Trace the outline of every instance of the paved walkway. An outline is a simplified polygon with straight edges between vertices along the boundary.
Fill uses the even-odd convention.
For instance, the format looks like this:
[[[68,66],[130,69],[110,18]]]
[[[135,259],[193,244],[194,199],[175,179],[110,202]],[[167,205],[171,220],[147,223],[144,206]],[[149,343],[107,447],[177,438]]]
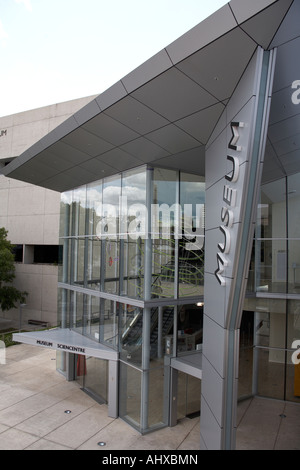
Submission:
[[[23,344],[10,347],[6,351],[6,365],[0,364],[0,450],[106,450],[199,450],[200,425],[199,418],[181,420],[176,427],[167,428],[142,436],[120,419],[112,419],[107,416],[107,406],[98,404],[82,391],[76,382],[67,382],[63,376],[56,371],[55,352]],[[256,398],[241,403],[238,408],[237,449],[245,450],[272,449],[300,450],[300,405]],[[100,447],[98,442],[105,442],[106,446]],[[64,412],[70,410],[69,414]]]

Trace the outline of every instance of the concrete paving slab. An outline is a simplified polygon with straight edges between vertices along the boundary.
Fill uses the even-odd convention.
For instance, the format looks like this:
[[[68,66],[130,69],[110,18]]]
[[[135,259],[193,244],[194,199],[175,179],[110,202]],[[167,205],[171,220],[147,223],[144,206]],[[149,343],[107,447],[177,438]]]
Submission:
[[[78,449],[88,440],[98,432],[100,428],[104,429],[112,423],[114,419],[107,416],[107,407],[96,404],[90,408],[45,436],[46,439],[74,449]]]
[[[35,451],[33,450],[40,451],[44,451],[42,450],[49,451],[57,451],[74,450],[71,448],[66,447],[54,442],[49,441],[45,439],[39,439],[39,440],[30,445],[26,448],[26,450],[30,450]]]
[[[195,421],[188,418],[183,418],[185,419],[180,420],[176,426],[164,428],[148,434],[139,437],[135,443],[131,445],[130,450],[140,450],[138,449],[147,450],[171,450],[178,449],[182,444],[185,439],[189,436],[191,431],[195,425]],[[200,445],[200,433],[199,435],[199,443]],[[199,449],[199,444],[198,446],[195,450]]]
[[[181,444],[178,448],[178,450],[198,450],[200,447],[200,442],[199,438],[200,434],[200,418],[196,419],[195,420],[195,425],[191,430],[190,432],[185,438]]]
[[[21,449],[36,450],[132,450],[198,450],[200,446],[200,418],[180,420],[175,427],[162,429],[142,436],[122,420],[109,418],[107,406],[99,404],[81,390],[78,382],[67,382],[63,376],[57,372],[53,352],[22,344],[7,348],[8,365],[0,365],[0,450],[17,450]],[[254,397],[238,404],[237,450],[281,449],[285,450],[300,449],[300,404]],[[107,443],[104,447],[97,446],[100,441]],[[64,413],[67,409],[71,410],[71,414]]]
[[[0,438],[0,450],[22,450],[26,449],[29,445],[38,440],[37,437],[25,432],[12,428],[0,433],[1,440]]]
[[[33,393],[32,391],[25,389],[21,386],[17,387],[16,385],[15,387],[9,386],[11,387],[7,388],[1,392],[0,409],[0,416],[3,410],[4,413],[9,407],[14,405],[26,399],[32,395]],[[1,422],[1,417],[0,419],[0,424]]]
[[[101,450],[107,451],[125,449],[131,449],[131,446],[139,439],[140,435],[137,431],[132,428],[126,423],[120,419],[115,419],[107,426],[103,427],[100,431],[96,433],[92,436],[79,447],[78,450]],[[97,444],[100,442],[104,442],[105,446],[102,447]]]

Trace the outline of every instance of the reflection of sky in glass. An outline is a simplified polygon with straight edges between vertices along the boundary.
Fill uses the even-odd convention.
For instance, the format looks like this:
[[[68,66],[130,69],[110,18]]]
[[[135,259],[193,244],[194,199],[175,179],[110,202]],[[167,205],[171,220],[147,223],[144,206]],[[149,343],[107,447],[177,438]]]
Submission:
[[[194,204],[192,205],[200,204],[204,204],[205,202],[205,183],[201,182],[182,182],[180,186],[180,201],[182,205],[187,204]]]
[[[146,204],[146,167],[127,171],[120,175],[106,179],[100,180],[94,183],[63,193],[61,197],[61,203],[66,204],[78,203],[83,208],[87,208],[94,209],[99,217],[102,215],[103,204],[112,206],[114,215],[118,213],[119,205],[121,196],[126,200],[128,208],[134,204]],[[156,168],[154,172],[154,179],[153,183],[154,189],[154,203],[159,205],[166,204],[170,206],[177,203],[176,198],[178,193],[177,189],[178,181],[178,172],[173,170],[161,169]],[[193,216],[196,216],[196,204],[204,204],[205,198],[205,185],[202,178],[195,175],[181,174],[180,183],[180,204],[184,210],[184,204],[192,205]]]

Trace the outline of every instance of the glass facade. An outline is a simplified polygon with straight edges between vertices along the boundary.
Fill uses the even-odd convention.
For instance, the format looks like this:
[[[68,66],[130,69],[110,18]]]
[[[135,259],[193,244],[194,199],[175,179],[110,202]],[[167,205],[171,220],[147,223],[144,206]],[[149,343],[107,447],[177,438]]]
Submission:
[[[61,324],[119,352],[119,415],[142,433],[168,424],[169,378],[165,358],[194,353],[201,348],[203,340],[203,292],[205,185],[201,177],[172,170],[144,166],[63,194],[61,205],[61,233],[60,242],[63,249],[63,263],[59,268],[59,319]],[[300,172],[262,184],[244,311],[240,331],[239,398],[255,395],[300,402],[295,390],[295,366],[292,362],[292,342],[300,336],[300,261],[299,198],[297,190],[300,182]],[[87,392],[107,401],[107,365],[101,359],[89,358],[85,362],[85,374],[77,377]],[[198,379],[180,372],[178,378],[178,415],[197,413],[200,406],[200,392],[196,397],[189,390],[201,388]],[[97,375],[98,381],[93,379],[93,370],[106,372]]]
[[[299,189],[300,173],[297,172],[262,185],[253,251],[248,284],[248,295],[245,300],[245,314],[252,318],[251,333],[248,337],[251,353],[240,357],[243,368],[240,378],[241,386],[241,396],[245,391],[245,383],[251,384],[246,393],[289,401],[300,402],[297,372],[299,366],[292,361],[293,347],[293,342],[300,338],[300,323],[299,319],[300,297],[300,231],[299,227],[300,205]]]
[[[116,350],[119,354],[119,415],[142,433],[168,424],[169,376],[166,358],[197,352],[202,343],[203,315],[204,215],[205,185],[202,177],[167,169],[142,166],[62,194],[60,243],[62,248],[63,262],[59,269],[59,323],[93,340]],[[101,359],[89,358],[85,362],[85,372],[82,385],[90,393],[99,395],[102,400],[106,400],[105,384],[98,373],[99,384],[94,383],[91,371],[102,370]]]
[[[63,194],[61,204],[61,234],[60,241],[63,251],[63,263],[59,268],[59,309],[61,325],[72,329],[119,352],[120,362],[119,383],[119,415],[142,433],[168,424],[169,374],[166,370],[165,358],[197,352],[203,341],[203,292],[205,185],[201,177],[172,170],[143,166]],[[292,342],[300,336],[300,231],[299,227],[300,209],[298,190],[300,183],[300,172],[263,183],[261,190],[255,236],[240,334],[239,398],[255,395],[300,402],[295,386],[297,366],[292,363]],[[178,417],[186,410],[198,411],[201,402],[188,392],[187,383],[198,383],[198,379],[179,374],[178,391]],[[106,402],[107,394],[107,380],[99,379],[99,383],[90,387],[91,373],[84,380],[84,389],[93,388]],[[103,368],[101,359],[89,358],[88,364],[91,371]]]

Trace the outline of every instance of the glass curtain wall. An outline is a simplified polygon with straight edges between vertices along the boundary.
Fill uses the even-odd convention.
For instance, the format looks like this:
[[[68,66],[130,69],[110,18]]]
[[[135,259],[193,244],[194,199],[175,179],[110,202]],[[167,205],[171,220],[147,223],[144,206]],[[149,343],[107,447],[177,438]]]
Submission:
[[[300,402],[300,381],[299,366],[291,361],[294,350],[292,346],[294,341],[300,340],[300,211],[300,172],[262,185],[251,269],[253,273],[247,289],[255,292],[256,296],[246,298],[244,307],[247,314],[253,317],[253,357],[247,354],[248,366],[248,384],[252,371],[253,362],[252,393],[262,396],[284,400]],[[245,366],[240,380],[241,384],[246,375]]]
[[[203,301],[204,225],[204,200],[205,190],[203,178],[173,170],[143,166],[64,193],[61,199],[60,241],[63,255],[63,262],[59,269],[59,320],[62,326],[71,328],[83,335],[118,350],[120,354],[120,385],[119,404],[120,416],[142,432],[167,424],[167,405],[169,384],[168,371],[164,363],[164,356],[194,352],[202,342],[202,328],[203,308],[196,305],[196,300]],[[181,299],[190,305],[178,307],[171,301]],[[151,308],[142,308],[144,302],[149,300],[153,302]],[[189,298],[197,299],[188,303]]]

